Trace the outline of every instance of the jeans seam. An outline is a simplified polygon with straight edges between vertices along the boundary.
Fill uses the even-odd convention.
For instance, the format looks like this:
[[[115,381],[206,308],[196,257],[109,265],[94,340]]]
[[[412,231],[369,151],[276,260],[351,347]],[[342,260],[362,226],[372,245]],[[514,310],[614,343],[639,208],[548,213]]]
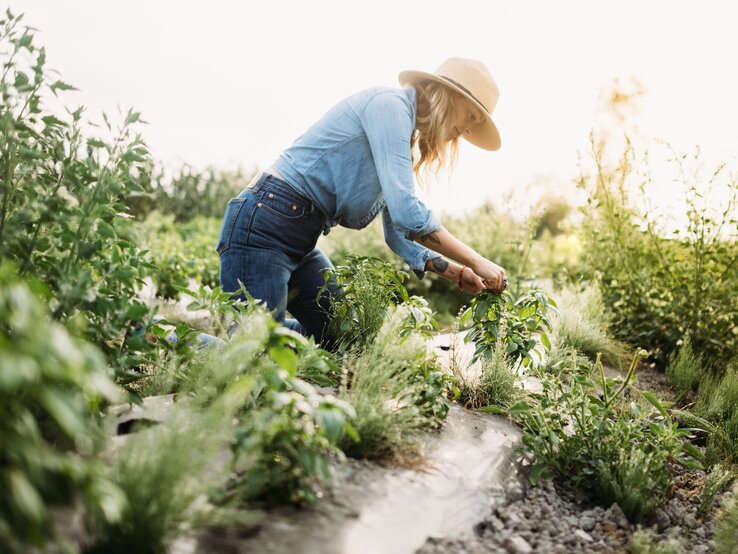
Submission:
[[[234,229],[239,216],[245,202],[245,199],[240,199],[239,206],[235,212],[229,226],[227,230],[227,240],[224,240],[224,248],[217,253],[221,254],[228,250],[231,246],[232,238]]]

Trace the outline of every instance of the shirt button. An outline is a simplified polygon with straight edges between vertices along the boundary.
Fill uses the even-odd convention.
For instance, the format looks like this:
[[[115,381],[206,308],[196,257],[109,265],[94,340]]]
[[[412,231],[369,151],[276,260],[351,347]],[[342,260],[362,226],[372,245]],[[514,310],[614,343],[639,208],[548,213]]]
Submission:
[[[271,192],[268,196],[271,200],[274,196]]]
[[[297,208],[297,206],[295,205],[294,206],[293,204],[292,209],[294,212]]]
[[[257,205],[257,207],[262,207],[262,203],[260,201]]]

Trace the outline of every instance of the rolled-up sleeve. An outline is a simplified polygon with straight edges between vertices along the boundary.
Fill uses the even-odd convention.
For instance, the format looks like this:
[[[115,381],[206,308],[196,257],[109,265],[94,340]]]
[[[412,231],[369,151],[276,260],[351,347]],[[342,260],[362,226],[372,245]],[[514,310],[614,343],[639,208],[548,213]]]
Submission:
[[[418,278],[422,279],[425,273],[425,267],[428,260],[441,257],[441,255],[428,249],[409,239],[394,224],[388,209],[385,205],[382,215],[385,241],[389,248],[405,261]]]
[[[428,208],[415,196],[410,141],[414,128],[411,107],[401,98],[390,93],[379,93],[368,102],[361,116],[361,121],[370,146],[378,177],[389,213],[395,226],[401,230],[406,238],[411,240],[438,230],[442,225]]]

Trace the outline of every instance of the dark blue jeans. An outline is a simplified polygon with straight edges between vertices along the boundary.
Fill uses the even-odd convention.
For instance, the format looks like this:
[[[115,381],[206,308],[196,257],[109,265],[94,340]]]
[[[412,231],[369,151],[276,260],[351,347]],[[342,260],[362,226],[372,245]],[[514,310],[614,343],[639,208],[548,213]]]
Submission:
[[[333,267],[330,260],[315,246],[324,226],[324,216],[312,203],[283,180],[264,172],[252,187],[247,188],[229,202],[225,212],[217,247],[220,258],[220,279],[223,290],[235,293],[240,288],[239,281],[254,299],[263,302],[277,320],[288,327],[305,335],[310,335],[325,348],[332,349],[335,343],[329,332],[329,315],[330,299],[338,289],[334,281],[329,282],[329,290],[318,297],[319,290],[325,283],[323,270]],[[285,319],[286,310],[297,319]]]

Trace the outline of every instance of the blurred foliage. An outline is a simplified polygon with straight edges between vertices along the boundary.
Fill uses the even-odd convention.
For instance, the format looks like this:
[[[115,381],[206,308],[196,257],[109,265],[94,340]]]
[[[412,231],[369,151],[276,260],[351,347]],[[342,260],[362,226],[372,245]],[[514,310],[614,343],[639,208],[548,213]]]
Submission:
[[[181,223],[176,222],[173,215],[164,215],[157,211],[149,214],[145,220],[134,227],[137,241],[148,254],[147,259],[153,266],[147,273],[156,289],[157,297],[174,299],[178,297],[179,287],[189,288],[192,282],[213,288],[219,286],[219,259],[214,247],[219,229],[218,219],[198,216]]]
[[[648,204],[645,194],[651,183],[650,176],[638,169],[634,149],[628,145],[616,167],[604,167],[601,156],[595,154],[596,173],[582,176],[581,184],[589,193],[584,225],[586,259],[595,272],[606,304],[613,314],[612,329],[617,337],[627,342],[647,348],[653,358],[662,365],[677,348],[683,336],[690,335],[694,352],[718,373],[723,371],[726,363],[738,354],[738,250],[738,222],[736,215],[738,183],[719,167],[703,182],[699,164],[692,175],[688,173],[684,156],[675,156],[674,163],[685,188],[687,228],[677,228],[670,236],[664,229],[664,221]],[[723,192],[719,202],[713,201],[714,188]],[[642,198],[632,198],[637,184]]]
[[[140,190],[129,195],[126,200],[132,214],[141,220],[154,212],[172,216],[176,222],[186,222],[196,217],[221,218],[229,200],[234,197],[245,188],[256,171],[245,171],[241,168],[232,171],[210,168],[200,171],[186,165],[178,169],[171,175],[152,161],[149,161],[138,182]]]
[[[122,510],[122,494],[104,475],[102,462],[93,458],[100,448],[102,436],[96,418],[102,403],[120,398],[121,393],[111,380],[100,351],[86,341],[70,336],[62,325],[52,320],[40,298],[47,296],[47,290],[36,281],[18,278],[15,265],[4,263],[0,265],[0,415],[0,481],[3,493],[0,497],[0,542],[12,551],[27,552],[27,545],[42,547],[49,540],[59,540],[49,510],[54,506],[72,506],[81,494],[113,518]]]

